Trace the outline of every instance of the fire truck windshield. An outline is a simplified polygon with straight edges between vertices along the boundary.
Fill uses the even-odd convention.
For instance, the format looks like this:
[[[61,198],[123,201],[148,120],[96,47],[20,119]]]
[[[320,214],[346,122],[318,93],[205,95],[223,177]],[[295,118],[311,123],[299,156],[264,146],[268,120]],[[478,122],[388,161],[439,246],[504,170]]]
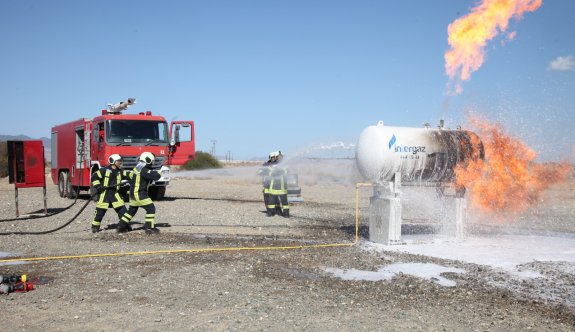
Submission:
[[[108,120],[106,123],[106,140],[108,144],[123,145],[166,145],[168,142],[168,130],[166,122],[156,121],[130,120]]]

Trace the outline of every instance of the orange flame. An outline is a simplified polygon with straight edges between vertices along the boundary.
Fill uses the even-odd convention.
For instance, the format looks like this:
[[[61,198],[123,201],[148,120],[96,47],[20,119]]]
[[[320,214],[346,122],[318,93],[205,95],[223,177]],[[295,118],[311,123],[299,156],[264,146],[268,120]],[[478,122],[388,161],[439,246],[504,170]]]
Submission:
[[[472,9],[471,13],[457,19],[448,26],[448,41],[450,48],[445,54],[445,72],[454,83],[454,91],[456,95],[462,92],[461,82],[469,79],[472,73],[480,68],[484,60],[485,47],[487,42],[506,30],[510,19],[514,17],[520,19],[524,12],[533,12],[541,6],[543,0],[483,0],[483,2]],[[513,32],[508,39],[512,40],[515,36]]]
[[[478,159],[469,161],[466,165],[460,165],[456,167],[456,186],[465,186],[471,194],[471,205],[481,211],[495,215],[502,222],[506,216],[511,216],[522,212],[531,206],[537,203],[542,192],[550,186],[565,179],[573,169],[569,163],[553,164],[538,164],[533,161],[537,155],[535,151],[519,140],[506,135],[499,125],[492,124],[483,119],[474,116],[470,121],[476,132],[482,138],[485,151],[485,160]]]

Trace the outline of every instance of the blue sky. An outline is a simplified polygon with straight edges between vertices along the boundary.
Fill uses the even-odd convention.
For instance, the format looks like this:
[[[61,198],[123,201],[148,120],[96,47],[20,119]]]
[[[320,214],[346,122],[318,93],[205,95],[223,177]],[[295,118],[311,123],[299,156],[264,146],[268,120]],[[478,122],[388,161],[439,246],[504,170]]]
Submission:
[[[465,123],[465,112],[469,110],[501,123],[508,132],[522,139],[539,153],[542,160],[558,160],[573,155],[575,114],[575,19],[575,1],[544,0],[538,11],[526,13],[520,21],[511,20],[508,31],[517,31],[515,39],[503,45],[498,38],[487,44],[485,62],[462,87],[464,92],[447,98],[444,53],[448,49],[447,26],[456,19],[468,13],[478,2],[463,0],[422,1],[257,1],[56,1],[0,0],[0,96],[3,119],[0,123],[0,134],[24,134],[35,138],[49,137],[51,126],[80,118],[96,116],[108,104],[135,97],[138,101],[128,112],[151,111],[170,120],[195,120],[196,126],[197,150],[209,151],[214,139],[218,156],[231,152],[235,159],[263,157],[277,148],[290,154],[310,146],[337,142],[354,143],[363,129],[382,120],[388,125],[418,127],[426,122],[437,124],[442,116],[450,127]],[[564,66],[553,70],[550,63],[563,56]]]

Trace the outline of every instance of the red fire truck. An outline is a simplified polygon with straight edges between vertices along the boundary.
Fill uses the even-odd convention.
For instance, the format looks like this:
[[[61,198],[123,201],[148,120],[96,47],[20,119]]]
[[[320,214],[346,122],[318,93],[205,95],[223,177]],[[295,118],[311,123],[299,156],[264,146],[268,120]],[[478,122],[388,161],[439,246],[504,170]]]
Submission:
[[[163,198],[170,179],[170,165],[182,165],[188,161],[195,159],[195,144],[194,121],[173,121],[168,125],[164,117],[153,115],[150,111],[142,112],[138,114],[121,114],[125,109],[135,103],[134,97],[116,104],[108,104],[108,109],[102,110],[101,115],[91,119],[85,118],[55,126],[51,129],[51,176],[54,183],[58,185],[60,197],[75,198],[81,190],[90,190],[90,175],[101,167],[108,165],[108,156],[115,153],[120,154],[123,158],[123,164],[122,168],[130,170],[134,168],[138,162],[138,158],[142,152],[148,151],[153,153],[156,157],[152,167],[160,172],[162,177],[149,188],[149,195],[155,200]]]

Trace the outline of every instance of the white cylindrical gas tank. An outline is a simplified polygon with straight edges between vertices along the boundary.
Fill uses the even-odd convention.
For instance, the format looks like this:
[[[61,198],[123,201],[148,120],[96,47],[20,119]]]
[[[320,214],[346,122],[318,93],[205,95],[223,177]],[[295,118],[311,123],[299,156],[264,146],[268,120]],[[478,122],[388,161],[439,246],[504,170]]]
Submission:
[[[455,166],[470,159],[484,158],[484,150],[480,138],[471,131],[428,128],[393,127],[384,125],[381,120],[377,125],[370,126],[363,130],[358,140],[356,151],[356,160],[359,171],[366,179],[374,183],[379,183],[392,180],[395,173],[400,171],[403,182],[447,182],[453,180]]]

